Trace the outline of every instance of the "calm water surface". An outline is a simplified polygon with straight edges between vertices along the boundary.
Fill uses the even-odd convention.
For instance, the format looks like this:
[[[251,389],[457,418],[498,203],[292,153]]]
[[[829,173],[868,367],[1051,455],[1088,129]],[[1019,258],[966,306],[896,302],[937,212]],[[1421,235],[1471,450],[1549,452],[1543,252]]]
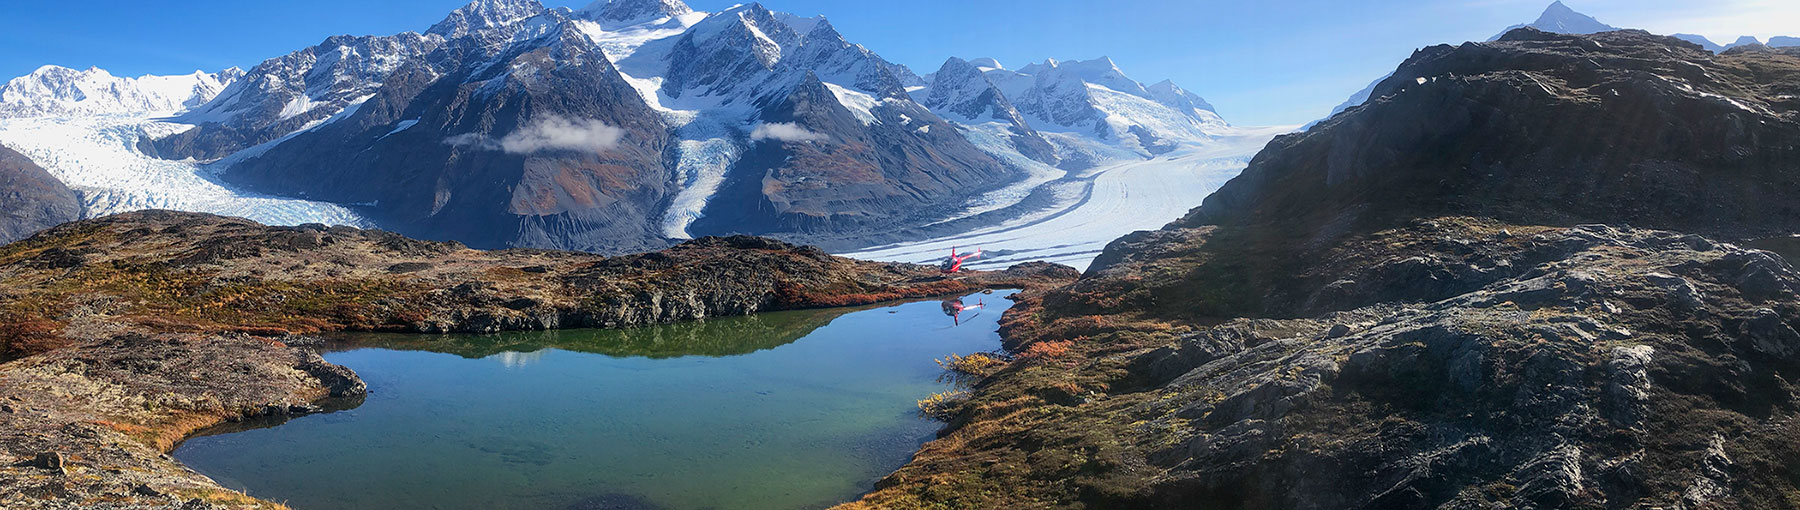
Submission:
[[[624,331],[597,330],[454,336],[392,335],[354,337],[358,348],[325,354],[327,360],[352,368],[368,382],[371,394],[353,409],[295,419],[279,425],[191,438],[173,453],[179,460],[226,485],[301,509],[475,508],[764,509],[817,508],[853,499],[907,460],[940,426],[917,415],[915,401],[950,387],[934,358],[998,349],[997,318],[1010,302],[997,293],[963,298],[988,308],[962,312],[958,326],[937,301],[858,310],[785,312]]]

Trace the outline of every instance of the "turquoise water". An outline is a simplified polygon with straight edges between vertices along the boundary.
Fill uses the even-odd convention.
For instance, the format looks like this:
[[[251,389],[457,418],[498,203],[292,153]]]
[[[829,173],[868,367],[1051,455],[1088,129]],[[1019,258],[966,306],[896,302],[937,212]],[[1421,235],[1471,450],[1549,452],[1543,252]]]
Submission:
[[[858,310],[785,312],[624,331],[595,330],[455,336],[393,335],[353,337],[349,349],[325,354],[328,360],[354,369],[369,385],[370,395],[353,409],[298,418],[277,426],[216,433],[187,440],[173,453],[178,460],[228,486],[300,509],[479,508],[560,508],[775,509],[816,508],[854,499],[906,461],[940,426],[917,415],[916,400],[951,388],[934,358],[998,349],[997,320],[1008,302],[998,293],[963,298],[988,308],[963,312],[957,326],[937,301]]]

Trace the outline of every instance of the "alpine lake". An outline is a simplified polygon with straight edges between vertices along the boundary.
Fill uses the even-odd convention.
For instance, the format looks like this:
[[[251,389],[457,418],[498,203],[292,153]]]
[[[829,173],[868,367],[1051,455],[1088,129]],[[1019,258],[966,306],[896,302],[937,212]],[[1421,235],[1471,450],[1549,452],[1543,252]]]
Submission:
[[[934,300],[863,308],[778,312],[627,330],[571,330],[475,335],[357,335],[334,339],[324,358],[354,370],[369,384],[366,398],[329,404],[330,411],[279,422],[248,422],[211,430],[185,441],[172,453],[179,461],[229,487],[300,509],[490,508],[613,509],[815,509],[855,499],[912,456],[942,425],[920,415],[916,401],[958,385],[935,361],[947,356],[999,350],[998,319],[1010,304],[1009,291],[963,296],[967,311]]]

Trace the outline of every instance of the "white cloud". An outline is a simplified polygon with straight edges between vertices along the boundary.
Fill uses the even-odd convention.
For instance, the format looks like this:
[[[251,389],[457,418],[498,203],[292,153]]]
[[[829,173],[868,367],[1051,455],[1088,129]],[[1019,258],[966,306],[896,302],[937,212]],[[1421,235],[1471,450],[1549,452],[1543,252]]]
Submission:
[[[809,142],[830,140],[828,136],[811,131],[794,123],[764,123],[755,128],[749,137],[754,141],[759,141],[771,139],[786,142]]]
[[[487,150],[499,150],[514,154],[527,154],[549,150],[603,153],[617,147],[624,133],[623,129],[592,119],[578,119],[572,120],[553,115],[548,115],[533,120],[525,126],[497,140],[474,133],[453,136],[445,139],[445,143],[456,146],[475,147]]]

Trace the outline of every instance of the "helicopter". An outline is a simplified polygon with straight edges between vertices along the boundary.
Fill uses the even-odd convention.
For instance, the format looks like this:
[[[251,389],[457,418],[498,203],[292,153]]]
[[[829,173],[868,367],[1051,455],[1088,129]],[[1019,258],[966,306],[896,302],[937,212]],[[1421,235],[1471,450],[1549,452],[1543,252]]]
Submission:
[[[978,247],[974,252],[959,255],[955,247],[951,247],[950,257],[944,261],[941,268],[943,272],[948,274],[959,273],[962,271],[962,265],[968,260],[980,258],[984,252]]]

